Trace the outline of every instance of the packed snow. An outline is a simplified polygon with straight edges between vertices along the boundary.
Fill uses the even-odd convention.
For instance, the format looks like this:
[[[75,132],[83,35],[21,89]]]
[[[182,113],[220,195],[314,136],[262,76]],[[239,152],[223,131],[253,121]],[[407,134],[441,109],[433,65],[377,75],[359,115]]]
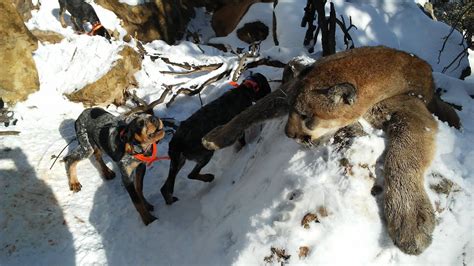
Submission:
[[[431,246],[419,256],[405,255],[393,244],[387,233],[381,207],[382,197],[370,195],[374,184],[383,186],[383,153],[385,146],[385,133],[365,125],[367,135],[354,138],[349,146],[340,150],[333,141],[308,150],[284,135],[285,118],[272,120],[254,129],[258,133],[240,150],[233,146],[217,152],[202,172],[215,173],[216,179],[211,183],[188,180],[187,175],[195,163],[188,162],[176,178],[175,195],[181,200],[170,206],[166,205],[159,190],[167,176],[169,161],[160,161],[148,168],[144,185],[145,196],[155,207],[154,215],[160,218],[148,226],[144,226],[119,178],[109,181],[103,180],[92,161],[84,160],[78,164],[78,176],[83,186],[81,192],[73,193],[69,190],[64,164],[59,160],[49,169],[62,148],[74,138],[74,121],[84,108],[82,104],[69,102],[64,95],[97,80],[110,69],[124,45],[136,45],[119,41],[107,42],[104,38],[76,35],[70,26],[64,30],[58,22],[58,1],[41,1],[41,7],[27,24],[29,28],[57,31],[67,37],[58,44],[40,44],[34,55],[40,78],[40,90],[12,108],[18,121],[7,129],[20,131],[21,135],[0,137],[0,185],[2,189],[0,217],[0,265],[247,265],[281,264],[277,257],[271,258],[273,248],[284,249],[289,258],[283,263],[304,265],[474,265],[473,205],[474,179],[474,99],[474,76],[469,77],[464,81],[457,78],[469,63],[474,70],[473,54],[463,60],[457,70],[453,67],[442,73],[443,68],[460,52],[460,33],[447,43],[438,63],[438,52],[450,27],[440,22],[429,20],[413,1],[334,1],[337,13],[352,21],[357,28],[350,30],[355,46],[384,45],[416,54],[432,65],[436,86],[442,88],[444,100],[462,107],[458,113],[464,126],[459,131],[438,121],[437,147],[434,160],[426,173],[425,187],[436,210],[437,225]],[[261,43],[260,56],[285,61],[301,54],[317,59],[320,53],[320,40],[313,54],[309,54],[303,45],[305,29],[299,27],[306,0],[280,0],[276,8],[279,46],[275,48],[271,34]],[[239,60],[234,54],[222,52],[212,47],[183,41],[171,46],[159,40],[144,45],[148,54],[158,54],[176,62],[199,64],[221,63],[235,66]],[[164,90],[162,85],[179,84],[175,88],[208,79],[206,75],[186,77],[160,73],[171,68],[164,61],[146,56],[136,77],[138,82],[137,95],[148,102],[158,99]],[[164,103],[155,107],[154,112],[158,117],[184,120],[202,106],[199,97],[180,96],[169,108]],[[271,27],[273,3],[257,3],[252,6],[239,25],[259,19]],[[205,104],[215,99],[231,87],[225,81],[220,81],[206,87],[200,97]],[[105,27],[123,32],[118,19],[114,14],[92,3]],[[262,73],[268,78],[273,89],[278,88],[283,69],[263,66],[250,70]],[[226,44],[234,50],[248,47],[232,33],[219,39],[209,35],[209,42]],[[435,192],[432,187],[443,182],[443,178],[453,182],[452,190],[446,194]],[[307,213],[318,213],[320,220],[304,228],[300,222]],[[203,10],[197,10],[198,14],[189,27],[209,24]],[[158,144],[160,155],[165,155],[171,134]],[[344,50],[343,34],[337,31],[337,50]],[[123,113],[125,108],[108,105],[107,110],[115,114]],[[298,257],[301,247],[308,247],[307,257]],[[351,170],[341,165],[341,159],[350,162]],[[73,141],[61,157],[78,144]],[[144,1],[120,0],[129,4],[138,4]],[[118,172],[111,160],[106,163]],[[251,74],[246,70],[240,79]]]

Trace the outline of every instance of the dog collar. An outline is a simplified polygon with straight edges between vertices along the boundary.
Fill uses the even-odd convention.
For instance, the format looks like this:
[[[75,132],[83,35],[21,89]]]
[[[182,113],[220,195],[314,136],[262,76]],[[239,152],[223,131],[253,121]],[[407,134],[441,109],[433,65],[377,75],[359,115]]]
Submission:
[[[152,145],[152,153],[150,156],[146,156],[142,153],[143,154],[134,154],[133,156],[134,158],[147,164],[147,166],[150,166],[153,162],[163,160],[167,160],[171,159],[167,156],[165,156],[161,157],[157,156],[158,152],[157,145],[158,144],[154,143]]]
[[[139,144],[133,144],[134,150],[135,152],[135,147],[138,145],[143,152],[141,153],[131,154],[134,158],[147,164],[147,166],[150,166],[153,162],[161,160],[167,160],[171,159],[167,156],[165,156],[161,157],[157,156],[158,152],[157,144],[153,142],[152,147],[152,153],[150,156],[146,156],[145,153]],[[124,139],[123,138],[125,134],[125,129],[122,129],[119,133],[120,138]]]
[[[92,36],[94,36],[97,30],[98,30],[104,26],[99,22],[95,22],[97,23],[93,24],[93,27],[89,33],[87,33],[87,35]]]
[[[260,91],[259,90],[259,88],[258,83],[250,79],[245,79],[242,84],[247,87],[252,89],[256,92]],[[235,88],[239,86],[239,84],[238,83],[234,81],[230,81],[229,84]]]

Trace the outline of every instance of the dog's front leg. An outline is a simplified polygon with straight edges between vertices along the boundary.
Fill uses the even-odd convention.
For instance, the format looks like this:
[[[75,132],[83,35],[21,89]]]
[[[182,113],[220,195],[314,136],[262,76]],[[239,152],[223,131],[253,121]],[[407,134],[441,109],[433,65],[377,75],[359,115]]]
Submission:
[[[143,200],[139,195],[136,190],[132,177],[132,173],[135,168],[140,164],[136,162],[130,162],[126,159],[119,162],[119,166],[122,176],[122,180],[125,187],[135,207],[139,213],[145,225],[147,225],[157,219],[157,218],[150,214]]]
[[[64,19],[64,15],[66,10],[65,3],[63,1],[59,1],[60,8],[59,9],[59,19],[61,24],[64,29],[65,27],[66,29],[67,25]]]
[[[139,197],[141,198],[144,203],[146,207],[149,211],[153,211],[154,207],[149,203],[148,203],[143,194],[143,181],[146,171],[146,165],[142,163],[136,168],[135,173],[135,187]]]
[[[80,33],[86,32],[85,31],[83,27],[81,19],[75,17],[71,17],[73,18],[71,19],[73,23],[75,31],[79,32]]]

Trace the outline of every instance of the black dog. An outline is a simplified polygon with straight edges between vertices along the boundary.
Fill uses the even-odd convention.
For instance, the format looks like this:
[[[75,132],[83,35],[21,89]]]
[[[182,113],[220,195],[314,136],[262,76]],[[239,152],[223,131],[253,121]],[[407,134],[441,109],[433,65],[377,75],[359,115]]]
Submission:
[[[201,143],[201,139],[210,131],[216,127],[225,124],[238,114],[250,106],[255,102],[271,92],[271,90],[266,78],[262,75],[257,73],[251,76],[247,79],[239,86],[227,92],[214,101],[206,105],[196,112],[180,125],[169,144],[169,155],[171,160],[168,178],[162,187],[161,192],[167,204],[171,204],[178,200],[173,194],[176,175],[184,164],[186,159],[196,161],[197,163],[187,178],[210,182],[215,178],[212,174],[200,174],[200,170],[209,162],[212,157],[214,152],[206,149]]]
[[[102,25],[96,13],[91,5],[87,3],[83,0],[59,0],[60,9],[59,12],[59,17],[62,27],[67,27],[66,23],[64,19],[64,14],[66,10],[71,14],[71,20],[73,23],[75,30],[82,33],[85,32],[83,25],[84,22],[89,22],[92,26],[92,30],[87,34],[92,35],[99,35],[104,37],[110,41],[111,38],[108,32]]]
[[[90,108],[83,111],[75,123],[75,127],[77,138],[79,145],[75,150],[64,158],[70,189],[75,192],[80,191],[82,186],[77,179],[76,165],[81,160],[89,157],[93,154],[100,167],[102,173],[105,179],[109,180],[115,178],[115,173],[107,167],[102,158],[102,153],[106,154],[116,162],[122,175],[122,181],[143,221],[147,225],[156,219],[149,211],[153,210],[153,206],[147,202],[143,195],[143,180],[146,170],[146,163],[150,163],[156,159],[156,142],[162,139],[164,136],[163,124],[160,119],[148,114],[141,114],[137,115],[128,123],[122,119],[111,114],[100,108]],[[135,178],[131,175],[135,169]]]

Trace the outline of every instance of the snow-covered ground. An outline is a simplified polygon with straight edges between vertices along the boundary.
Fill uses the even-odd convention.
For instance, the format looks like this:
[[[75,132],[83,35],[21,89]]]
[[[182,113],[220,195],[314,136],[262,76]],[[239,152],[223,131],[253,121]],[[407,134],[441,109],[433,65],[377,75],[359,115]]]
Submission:
[[[277,259],[263,259],[272,255],[271,248],[285,249],[289,264],[310,265],[474,265],[473,205],[474,179],[474,101],[469,95],[474,95],[474,76],[464,81],[457,79],[462,69],[469,64],[466,58],[456,70],[441,71],[460,50],[458,33],[449,41],[438,63],[438,51],[450,27],[426,17],[412,1],[334,1],[338,14],[351,18],[357,29],[350,31],[356,46],[382,44],[416,54],[432,64],[436,85],[445,90],[444,99],[463,108],[458,113],[464,126],[460,132],[439,121],[435,159],[426,174],[426,188],[436,212],[438,224],[434,232],[432,245],[419,256],[407,256],[392,244],[384,224],[380,196],[371,196],[371,189],[376,184],[383,186],[383,166],[384,132],[366,127],[367,135],[355,138],[350,146],[339,152],[331,142],[308,151],[283,135],[284,118],[265,123],[259,136],[238,152],[234,146],[217,152],[205,170],[216,175],[214,182],[207,184],[185,178],[194,164],[188,162],[177,178],[175,193],[181,200],[170,206],[165,205],[159,190],[167,176],[169,161],[159,161],[149,168],[145,179],[144,194],[155,207],[154,214],[160,218],[148,226],[143,225],[119,179],[104,181],[91,161],[85,160],[78,164],[78,176],[84,187],[78,194],[69,191],[63,163],[58,161],[50,170],[55,155],[74,137],[73,121],[83,109],[82,104],[69,102],[63,95],[96,80],[110,68],[124,43],[120,41],[109,43],[102,38],[75,35],[70,27],[63,29],[57,20],[58,6],[57,1],[41,1],[41,8],[28,23],[28,27],[57,31],[67,36],[62,42],[54,45],[40,45],[34,56],[40,76],[40,90],[13,108],[19,123],[7,129],[21,131],[20,136],[0,137],[0,265],[88,265],[92,264],[129,265],[245,265],[280,264]],[[271,35],[261,45],[260,55],[284,61],[298,55],[308,55],[302,44],[305,30],[299,27],[306,0],[280,0],[276,10],[280,46],[274,47]],[[176,62],[237,64],[235,55],[221,52],[211,47],[184,42],[171,47],[160,40],[144,45],[148,52],[165,56]],[[206,80],[207,76],[188,78],[159,73],[170,68],[164,61],[144,58],[141,71],[136,74],[138,82],[137,94],[149,102],[159,98],[164,89],[161,85],[194,82],[198,79]],[[181,96],[168,109],[164,103],[154,109],[156,115],[184,120],[201,106],[198,97]],[[259,19],[271,26],[272,4],[259,3],[252,6],[240,24]],[[205,88],[201,97],[204,103],[210,102],[230,87],[224,80]],[[123,31],[115,15],[93,4],[106,27]],[[235,49],[248,47],[236,38],[235,32],[224,38],[210,38],[211,42],[228,44]],[[269,80],[281,79],[281,68],[260,67],[252,70],[265,74]],[[453,188],[448,194],[436,193],[431,187],[442,182],[443,178],[454,182]],[[320,222],[311,224],[307,230],[300,224],[306,213],[318,213]],[[209,17],[200,13],[190,26],[198,28],[210,23],[198,20]],[[170,136],[159,144],[160,154],[165,154]],[[298,258],[301,246],[310,249],[307,257]],[[338,50],[344,50],[342,33],[338,31]],[[111,105],[107,110],[117,114],[124,110]],[[341,159],[349,163],[351,170],[340,165]],[[474,60],[472,52],[469,59],[474,70]],[[279,86],[279,82],[271,82],[273,90]],[[63,154],[75,146],[75,141]],[[117,170],[108,159],[107,164]],[[318,44],[314,56],[320,51]]]

